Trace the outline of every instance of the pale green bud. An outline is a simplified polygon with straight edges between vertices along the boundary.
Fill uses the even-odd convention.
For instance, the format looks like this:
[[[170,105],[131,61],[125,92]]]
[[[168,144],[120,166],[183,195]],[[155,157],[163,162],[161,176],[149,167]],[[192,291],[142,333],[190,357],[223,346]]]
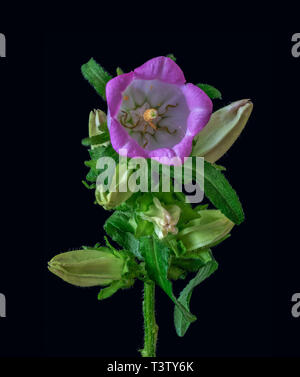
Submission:
[[[194,145],[192,151],[192,156],[204,157],[209,162],[213,163],[215,162],[226,153],[236,140],[244,128],[249,118],[253,108],[253,103],[247,99],[234,102],[227,106],[220,109],[213,113],[208,123],[194,139]]]
[[[102,134],[104,132],[99,129],[100,125],[106,122],[106,115],[103,111],[99,110],[95,110],[90,112],[89,117],[89,137],[91,137]],[[102,144],[91,145],[91,149],[98,147],[104,145],[102,146],[108,145],[109,141]]]
[[[180,216],[181,209],[176,205],[167,205],[163,206],[157,197],[153,197],[153,203],[146,212],[140,214],[143,219],[153,223],[155,232],[160,239],[166,237],[169,233],[173,234],[177,234],[178,230],[176,226],[179,220]]]
[[[97,203],[103,207],[107,210],[113,209],[119,205],[124,202],[132,196],[133,192],[129,190],[128,186],[128,182],[129,178],[132,173],[132,170],[127,168],[126,163],[120,162],[116,167],[113,174],[110,185],[108,190],[101,184],[97,184],[95,194]]]
[[[115,255],[106,247],[96,250],[90,249],[80,250],[76,250],[63,253],[57,255],[48,262],[48,267],[51,272],[72,285],[83,287],[87,287],[107,285],[113,281],[121,279],[125,263],[121,255],[119,257]]]
[[[194,219],[187,223],[183,229],[177,234],[177,239],[182,241],[187,251],[195,250],[201,248],[208,248],[212,246],[217,243],[229,234],[234,225],[229,219],[218,210],[202,210],[198,212],[200,218]]]

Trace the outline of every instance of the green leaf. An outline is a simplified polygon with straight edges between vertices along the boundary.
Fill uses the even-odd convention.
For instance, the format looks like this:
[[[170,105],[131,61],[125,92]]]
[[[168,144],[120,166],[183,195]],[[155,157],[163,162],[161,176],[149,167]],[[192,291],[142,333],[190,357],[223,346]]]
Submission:
[[[115,293],[120,289],[130,288],[134,283],[136,277],[141,275],[141,265],[136,263],[135,259],[131,253],[127,250],[122,250],[122,256],[126,262],[123,271],[122,275],[122,279],[113,281],[110,285],[102,289],[101,290],[98,295],[98,299],[101,300],[105,299],[111,296]],[[116,250],[108,241],[107,237],[103,237],[105,238],[106,245],[111,251],[113,255],[119,256],[121,251]]]
[[[127,232],[134,233],[134,227],[130,224],[129,220],[129,216],[119,211],[115,211],[106,222],[105,224],[109,223],[108,222],[115,226],[116,228],[123,232]]]
[[[93,160],[87,160],[89,161],[84,161],[85,166],[92,168],[96,168],[96,165],[97,161]]]
[[[117,67],[116,71],[117,75],[121,75],[125,73],[124,72],[120,67]]]
[[[134,283],[134,279],[132,278],[125,278],[123,279],[114,281],[108,286],[100,290],[100,291],[98,294],[98,300],[102,300],[110,297],[114,294],[120,289],[130,288]]]
[[[152,235],[154,231],[154,227],[152,223],[148,221],[144,220],[139,217],[137,221],[137,227],[135,232],[135,236],[138,238],[144,236]]]
[[[97,180],[97,178],[99,174],[98,170],[94,169],[95,168],[90,168],[90,169],[87,175],[86,176],[86,180],[90,182],[95,183]]]
[[[93,149],[89,149],[88,151],[91,158],[91,159],[96,161],[105,154],[106,147],[102,146],[100,146]]]
[[[206,196],[211,202],[218,209],[229,219],[236,224],[240,224],[244,219],[244,215],[241,204],[236,193],[220,170],[219,166],[217,167],[204,160],[204,191]],[[179,205],[182,210],[182,217],[178,224],[179,229],[183,226],[182,222],[185,215],[187,219],[192,218],[192,213],[195,211],[187,207],[183,208],[179,201],[173,204]],[[192,156],[193,162],[191,166],[193,179],[197,181],[198,175],[196,169],[196,158],[198,157]],[[174,178],[174,173],[171,169],[170,175]],[[196,211],[194,216],[197,217]],[[201,188],[201,183],[199,182]]]
[[[97,160],[101,157],[109,157],[113,158],[116,163],[119,163],[119,155],[113,148],[111,144],[107,145],[109,146],[103,147],[98,147],[94,149],[89,150],[90,155],[93,160]],[[97,149],[100,148],[102,149]]]
[[[165,56],[171,59],[175,62],[176,62],[176,56],[175,58],[174,54],[171,53]]]
[[[139,259],[142,259],[142,255],[140,253],[140,248],[139,241],[134,235],[134,230],[133,226],[129,222],[129,217],[123,213],[119,211],[115,211],[107,220],[104,225],[104,229],[109,236],[122,247],[131,252],[135,256]]]
[[[96,187],[96,185],[94,183],[90,185],[86,182],[87,181],[82,180],[83,185],[87,188],[91,190],[91,189],[95,189]]]
[[[107,73],[92,57],[87,63],[82,65],[81,70],[82,73],[84,77],[94,88],[99,95],[105,100],[106,100],[105,90],[107,82],[111,80],[112,76]]]
[[[167,243],[167,245],[172,251],[175,255],[176,257],[180,257],[182,255],[186,253],[186,249],[182,241],[181,240],[177,240],[175,236],[168,235],[165,242]]]
[[[115,293],[121,288],[125,286],[124,282],[121,280],[116,280],[118,281],[113,281],[109,286],[102,289],[100,291],[98,294],[98,300],[102,300],[110,297]]]
[[[119,161],[119,156],[117,152],[115,151],[111,145],[109,145],[105,147],[104,146],[100,146],[93,149],[89,149],[89,153],[91,158],[91,160],[83,162],[86,166],[90,167],[90,170],[87,175],[86,178],[89,182],[91,182],[95,183],[99,174],[101,170],[97,169],[96,167],[98,159],[102,157],[112,157],[117,164]]]
[[[103,132],[103,133],[90,137],[84,138],[82,141],[82,145],[87,146],[101,144],[106,142],[110,140],[110,137],[108,132]]]
[[[167,279],[169,265],[170,251],[162,242],[155,238],[150,236],[145,237],[140,237],[140,247],[141,253],[144,258],[146,265],[146,269],[150,278],[158,284],[170,298],[175,304],[178,309],[182,314],[186,321],[190,323],[196,320],[196,317],[189,312],[175,297],[172,290],[172,285],[171,281]]]
[[[235,191],[220,170],[216,168],[211,164],[204,160],[204,189],[206,197],[212,202],[216,208],[220,209],[223,214],[233,222],[238,225],[244,221],[244,215],[242,207],[238,197]]]
[[[211,255],[210,249],[204,249],[199,252],[189,253],[180,257],[175,258],[174,256],[172,259],[172,266],[175,266],[189,272],[195,272],[199,270],[199,268],[203,267],[207,262],[212,260]]]
[[[201,89],[212,99],[222,99],[222,96],[220,91],[214,87],[210,85],[207,84],[203,84],[201,83],[196,85]]]
[[[227,170],[226,167],[223,166],[215,163],[212,163],[213,166],[218,170],[222,171],[226,171]]]
[[[189,306],[192,293],[195,287],[198,285],[211,275],[218,268],[218,264],[214,259],[200,268],[196,276],[192,279],[190,281],[180,294],[178,301],[189,311]],[[175,306],[174,313],[174,322],[176,330],[178,336],[184,336],[190,325],[190,322],[186,320],[186,319],[183,315],[181,310],[179,310],[177,306]]]
[[[171,280],[185,279],[187,274],[186,271],[185,271],[179,267],[172,265],[171,265],[168,270],[168,279]]]
[[[98,129],[99,131],[109,133],[108,127],[107,125],[107,121],[103,121],[98,127]],[[99,109],[98,112],[100,112]]]

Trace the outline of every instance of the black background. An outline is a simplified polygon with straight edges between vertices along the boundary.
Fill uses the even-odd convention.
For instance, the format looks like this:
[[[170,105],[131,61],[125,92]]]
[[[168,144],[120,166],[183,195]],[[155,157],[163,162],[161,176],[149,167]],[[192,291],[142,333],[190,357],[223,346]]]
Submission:
[[[109,214],[93,204],[94,195],[81,184],[87,171],[83,163],[89,154],[81,144],[81,139],[87,136],[89,112],[96,107],[105,110],[105,104],[80,74],[80,66],[92,56],[113,75],[117,66],[128,72],[153,57],[173,52],[189,83],[205,82],[216,86],[223,93],[223,100],[213,100],[216,109],[238,99],[249,98],[254,102],[254,109],[246,128],[239,139],[219,163],[227,167],[226,176],[239,195],[246,215],[246,222],[232,230],[232,237],[214,249],[214,254],[219,263],[218,271],[194,291],[190,309],[198,318],[184,338],[177,337],[173,323],[173,304],[163,292],[157,289],[157,320],[159,327],[158,355],[173,357],[236,356],[299,356],[300,320],[291,317],[291,295],[299,290],[299,277],[295,241],[297,237],[297,224],[287,212],[292,206],[291,196],[296,179],[296,169],[289,173],[286,162],[294,160],[296,149],[286,144],[293,141],[293,129],[299,122],[299,60],[291,56],[291,33],[277,35],[270,33],[185,33],[124,35],[121,41],[117,34],[89,33],[42,33],[31,38],[7,33],[7,59],[0,61],[2,89],[1,94],[6,120],[2,126],[5,131],[3,139],[3,188],[13,199],[2,198],[4,233],[0,271],[0,291],[7,297],[7,318],[0,320],[1,341],[0,356],[65,356],[136,357],[143,341],[141,305],[142,285],[138,281],[131,290],[122,291],[102,302],[97,301],[98,288],[80,289],[66,284],[47,271],[46,264],[56,253],[95,243],[103,239],[102,225]],[[273,148],[274,137],[279,135],[281,148]],[[282,237],[283,230],[288,230],[289,237]]]

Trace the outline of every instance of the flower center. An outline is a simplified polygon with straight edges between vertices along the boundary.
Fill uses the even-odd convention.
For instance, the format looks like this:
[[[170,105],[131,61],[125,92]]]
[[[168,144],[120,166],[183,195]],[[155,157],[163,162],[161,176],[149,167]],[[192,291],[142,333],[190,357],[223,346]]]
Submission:
[[[137,79],[132,82],[122,94],[122,102],[117,116],[117,120],[126,130],[131,137],[143,148],[150,151],[161,148],[171,148],[179,143],[185,135],[189,111],[184,97],[180,90],[174,85],[163,83],[157,80],[141,80]]]
[[[169,108],[175,108],[179,105],[177,103],[173,105],[169,104],[165,106],[164,112],[160,113],[157,109],[150,107],[149,109],[149,104],[145,103],[143,106],[133,111],[127,111],[121,110],[120,122],[123,126],[131,131],[131,133],[138,133],[141,135],[143,148],[146,148],[150,140],[145,136],[148,135],[155,138],[156,131],[163,131],[171,135],[175,135],[178,129],[169,130],[168,126],[163,126],[159,124],[160,120],[164,118],[168,112]],[[147,126],[151,127],[148,132]]]
[[[148,109],[144,112],[143,117],[146,122],[152,121],[153,120],[157,118],[158,116],[158,111],[155,109],[151,108],[149,109]]]
[[[145,111],[143,115],[144,120],[155,130],[157,130],[157,126],[151,121],[157,119],[159,115],[157,110],[152,108],[150,108]]]

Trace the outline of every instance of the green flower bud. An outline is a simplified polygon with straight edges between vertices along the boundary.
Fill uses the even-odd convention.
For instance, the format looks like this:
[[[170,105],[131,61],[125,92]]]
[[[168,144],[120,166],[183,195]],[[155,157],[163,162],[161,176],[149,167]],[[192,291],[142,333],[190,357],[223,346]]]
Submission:
[[[99,129],[100,125],[106,122],[106,115],[103,111],[99,110],[95,110],[90,112],[89,117],[89,137],[91,137],[102,134],[104,132]],[[109,141],[102,144],[99,144],[91,145],[91,149],[93,149],[102,145],[104,146],[108,144],[110,142]]]
[[[244,128],[249,118],[253,108],[253,103],[247,99],[234,102],[227,106],[220,109],[213,113],[208,123],[194,139],[194,145],[192,151],[192,156],[204,157],[209,162],[213,163],[223,156],[234,143]]]
[[[107,285],[116,280],[120,280],[125,266],[126,265],[121,255],[119,257],[115,255],[107,247],[102,247],[101,249],[95,250],[90,249],[82,250],[76,250],[63,253],[57,255],[48,262],[48,269],[53,273],[65,281],[73,285],[83,287],[87,287]]]
[[[133,171],[127,168],[126,163],[121,162],[116,166],[110,185],[108,190],[101,184],[97,184],[95,192],[96,199],[97,203],[103,207],[107,210],[113,209],[130,198],[134,193],[128,189],[128,180]]]
[[[234,226],[234,223],[232,222],[224,215],[218,210],[202,210],[198,212],[199,214],[199,218],[189,221],[184,227],[178,234],[176,239],[181,240],[187,251],[195,250],[201,248],[208,248],[213,246],[226,237]]]
[[[178,230],[176,226],[179,220],[180,216],[181,209],[176,205],[172,204],[164,206],[161,203],[158,198],[154,197],[153,202],[154,205],[150,206],[146,212],[140,214],[143,219],[153,223],[155,232],[160,239],[166,237],[168,233],[177,234]]]

